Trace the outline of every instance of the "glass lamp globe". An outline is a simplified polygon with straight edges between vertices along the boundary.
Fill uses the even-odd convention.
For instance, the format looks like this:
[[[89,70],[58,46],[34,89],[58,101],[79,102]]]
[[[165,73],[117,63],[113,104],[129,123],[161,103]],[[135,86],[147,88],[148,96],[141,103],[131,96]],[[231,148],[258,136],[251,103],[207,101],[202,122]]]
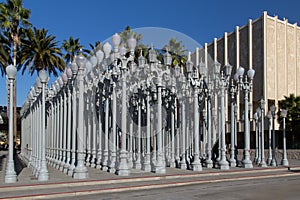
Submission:
[[[49,74],[47,70],[43,69],[39,71],[38,74],[38,75],[40,79],[41,83],[46,83],[48,80]]]
[[[252,80],[255,74],[255,70],[253,69],[249,69],[247,73],[247,77],[248,76],[250,80]]]
[[[243,76],[244,74],[245,69],[244,68],[240,66],[237,71],[238,76]]]
[[[111,45],[107,42],[103,45],[103,49],[105,56],[105,58],[108,58],[110,54],[112,49]]]
[[[85,67],[86,59],[82,53],[81,50],[79,54],[76,58],[76,64],[78,65],[79,69],[83,69]]]
[[[78,67],[76,63],[75,59],[74,59],[71,64],[70,66],[72,71],[73,76],[75,76],[76,75],[78,71]]]
[[[130,51],[134,51],[135,48],[137,43],[136,39],[131,36],[127,41],[128,49],[129,47]]]
[[[112,43],[114,47],[114,48],[118,48],[118,46],[119,46],[121,42],[121,38],[118,33],[115,33],[112,37]]]
[[[64,84],[67,84],[68,80],[68,78],[66,74],[64,72],[61,76],[62,79]]]
[[[220,73],[221,65],[217,60],[214,64],[214,72],[215,74],[219,74]]]
[[[70,79],[72,78],[72,71],[70,67],[66,68],[66,71],[65,72],[69,80]]]
[[[101,63],[104,57],[104,55],[103,51],[99,50],[96,52],[96,56],[98,64]]]
[[[17,71],[16,67],[15,67],[12,65],[8,65],[6,68],[6,72],[8,79],[15,79]]]

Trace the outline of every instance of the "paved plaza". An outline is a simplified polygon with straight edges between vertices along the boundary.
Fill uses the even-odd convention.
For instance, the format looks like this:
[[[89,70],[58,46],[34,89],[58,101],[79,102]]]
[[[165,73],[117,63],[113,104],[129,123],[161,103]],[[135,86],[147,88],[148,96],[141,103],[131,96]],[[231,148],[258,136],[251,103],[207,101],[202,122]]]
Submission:
[[[15,165],[18,176],[18,182],[11,184],[4,183],[6,152],[1,152],[0,179],[0,198],[9,199],[9,197],[16,199],[53,198],[51,199],[76,197],[76,199],[100,199],[123,199],[121,194],[125,194],[124,199],[137,199],[137,194],[143,195],[157,199],[166,199],[168,194],[161,191],[169,191],[170,199],[180,199],[184,193],[178,196],[174,195],[180,191],[186,191],[185,188],[192,188],[187,198],[192,199],[200,199],[196,196],[206,193],[210,193],[211,199],[218,196],[218,192],[214,191],[216,187],[222,191],[225,187],[230,186],[229,191],[223,194],[228,196],[233,188],[238,187],[242,187],[242,185],[250,185],[248,193],[255,184],[266,182],[269,184],[268,189],[272,190],[273,179],[276,180],[275,188],[279,187],[278,182],[286,181],[291,184],[300,180],[300,160],[290,160],[290,167],[282,167],[284,166],[262,168],[256,166],[252,169],[248,169],[237,167],[229,170],[211,169],[203,168],[203,171],[199,172],[174,168],[167,168],[166,174],[161,175],[149,172],[144,172],[141,170],[136,170],[132,169],[130,176],[124,178],[111,173],[105,172],[94,168],[88,167],[89,173],[89,178],[85,180],[75,180],[71,177],[56,169],[48,166],[49,174],[49,181],[39,181],[23,163],[19,159],[15,159]],[[214,188],[203,193],[202,188]],[[245,187],[240,191],[248,191]],[[197,191],[198,185],[202,189]],[[249,195],[244,199],[251,199]],[[193,195],[193,190],[198,192]],[[286,191],[282,190],[283,194]]]

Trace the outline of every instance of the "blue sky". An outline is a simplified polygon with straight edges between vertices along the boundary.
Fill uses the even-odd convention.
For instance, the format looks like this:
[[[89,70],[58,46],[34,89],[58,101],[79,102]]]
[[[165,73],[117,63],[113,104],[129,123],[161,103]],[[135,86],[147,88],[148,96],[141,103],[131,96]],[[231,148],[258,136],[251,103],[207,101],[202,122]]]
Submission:
[[[159,27],[167,29],[171,29],[184,34],[201,45],[212,42],[215,37],[220,38],[226,31],[230,32],[234,30],[236,26],[241,26],[246,24],[249,19],[258,19],[266,10],[270,16],[278,15],[280,19],[287,18],[290,23],[300,22],[300,1],[296,0],[281,1],[277,0],[255,0],[251,1],[231,0],[224,1],[211,0],[207,1],[199,0],[174,0],[170,1],[164,0],[152,0],[148,1],[134,0],[116,0],[112,1],[90,0],[29,0],[23,0],[24,7],[31,9],[31,23],[38,28],[44,28],[48,29],[50,34],[57,36],[57,40],[61,42],[71,36],[76,38],[80,38],[80,42],[85,46],[96,41],[104,41],[116,32],[120,32],[128,25],[133,28],[152,27]],[[20,71],[17,75],[17,105],[21,106],[25,100],[28,90],[35,83],[36,74],[32,77],[26,73],[22,76]],[[0,105],[6,105],[6,97],[5,93],[6,89],[4,77],[0,77]],[[50,82],[56,79],[51,78]]]

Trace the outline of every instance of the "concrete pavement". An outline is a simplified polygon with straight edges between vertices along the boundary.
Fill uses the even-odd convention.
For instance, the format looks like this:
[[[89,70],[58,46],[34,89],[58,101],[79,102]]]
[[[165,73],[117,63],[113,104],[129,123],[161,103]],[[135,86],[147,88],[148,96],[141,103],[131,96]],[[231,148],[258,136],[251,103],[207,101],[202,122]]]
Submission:
[[[203,168],[203,171],[199,172],[195,172],[188,170],[183,170],[175,168],[167,168],[167,173],[163,175],[152,173],[146,173],[140,170],[131,170],[131,175],[128,177],[122,177],[93,168],[88,167],[89,173],[89,178],[85,180],[75,180],[71,177],[54,168],[48,166],[50,180],[43,182],[38,181],[32,174],[30,169],[26,167],[21,170],[18,175],[18,182],[13,184],[4,184],[5,169],[5,165],[0,168],[0,198],[9,199],[9,198],[20,199],[56,198],[83,195],[115,192],[128,191],[150,189],[177,186],[183,186],[195,184],[213,183],[223,181],[249,180],[251,179],[268,178],[286,176],[300,176],[300,173],[294,173],[300,170],[300,160],[289,160],[290,164],[290,169],[281,166],[277,167],[271,167],[263,168],[255,166],[253,169],[235,168],[230,168],[230,170],[210,169]],[[5,163],[5,158],[1,159],[2,164]],[[16,169],[20,163],[16,162]]]

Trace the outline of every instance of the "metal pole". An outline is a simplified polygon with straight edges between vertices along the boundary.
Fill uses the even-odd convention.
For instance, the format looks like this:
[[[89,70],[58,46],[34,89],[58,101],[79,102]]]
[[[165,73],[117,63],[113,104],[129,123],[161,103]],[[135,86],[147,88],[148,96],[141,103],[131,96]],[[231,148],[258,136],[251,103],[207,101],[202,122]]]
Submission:
[[[13,79],[9,79],[10,90],[9,101],[9,148],[7,165],[6,170],[5,179],[5,183],[14,183],[17,181],[17,177],[14,166],[13,151],[13,139],[14,141],[13,134],[14,127],[13,120],[14,117],[13,112],[13,95],[14,81]]]
[[[84,179],[88,178],[88,171],[85,165],[84,164],[84,134],[84,123],[83,125],[84,119],[84,114],[83,116],[84,110],[84,92],[83,73],[84,73],[82,68],[80,67],[79,66],[78,73],[79,90],[78,101],[78,125],[77,146],[78,150],[77,159],[77,165],[74,171],[73,177],[76,179]]]
[[[283,117],[283,157],[281,162],[283,166],[289,166],[289,163],[287,159],[286,144],[286,126],[285,121],[286,117]]]

